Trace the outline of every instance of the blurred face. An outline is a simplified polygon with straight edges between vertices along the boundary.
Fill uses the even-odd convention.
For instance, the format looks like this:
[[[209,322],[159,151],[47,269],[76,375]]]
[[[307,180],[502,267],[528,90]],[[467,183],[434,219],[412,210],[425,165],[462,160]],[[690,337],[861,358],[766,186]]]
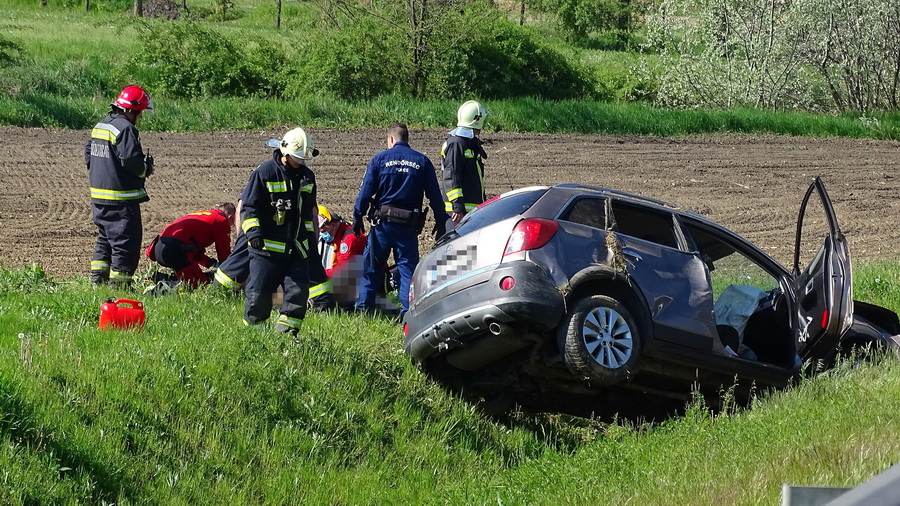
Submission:
[[[327,233],[333,237],[339,229],[339,224],[336,220],[331,222],[326,222],[320,226],[320,233]]]
[[[283,165],[290,167],[294,169],[299,169],[300,166],[303,165],[303,161],[292,156],[288,155],[282,155],[282,161]]]

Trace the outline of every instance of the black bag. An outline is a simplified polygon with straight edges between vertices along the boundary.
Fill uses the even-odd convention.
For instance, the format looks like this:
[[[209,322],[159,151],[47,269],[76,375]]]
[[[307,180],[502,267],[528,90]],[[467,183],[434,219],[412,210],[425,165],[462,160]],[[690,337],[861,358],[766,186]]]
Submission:
[[[382,205],[376,213],[376,218],[387,223],[406,225],[418,227],[419,217],[422,213],[417,210],[415,211],[411,211],[390,206]]]

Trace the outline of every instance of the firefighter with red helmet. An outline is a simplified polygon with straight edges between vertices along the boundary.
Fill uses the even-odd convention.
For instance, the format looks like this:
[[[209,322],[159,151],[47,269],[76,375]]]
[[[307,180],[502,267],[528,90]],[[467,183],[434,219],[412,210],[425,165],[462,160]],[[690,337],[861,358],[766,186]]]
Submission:
[[[92,283],[130,284],[137,268],[141,253],[142,227],[140,204],[149,200],[144,184],[145,178],[152,174],[154,166],[152,157],[144,153],[136,125],[144,112],[153,112],[153,105],[147,92],[138,86],[126,86],[113,103],[107,116],[94,126],[84,148],[84,158],[88,170],[94,222],[98,228],[98,235],[91,263],[91,279]]]
[[[231,232],[234,226],[235,206],[229,201],[210,210],[190,213],[167,225],[163,230],[151,243],[145,253],[149,259],[174,270],[176,278],[193,288],[210,283],[210,277],[204,272],[204,268],[211,269],[219,266],[231,254]],[[216,260],[207,255],[206,248],[215,244]]]

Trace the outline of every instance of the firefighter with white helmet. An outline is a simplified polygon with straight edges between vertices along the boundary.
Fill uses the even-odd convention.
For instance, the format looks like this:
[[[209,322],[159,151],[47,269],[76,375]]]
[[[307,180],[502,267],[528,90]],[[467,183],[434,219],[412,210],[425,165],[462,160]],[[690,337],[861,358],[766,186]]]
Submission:
[[[272,296],[281,285],[284,289],[284,298],[276,325],[276,330],[297,335],[305,317],[310,289],[310,257],[317,238],[314,224],[317,213],[315,175],[307,166],[318,153],[310,136],[301,128],[295,128],[285,134],[281,141],[275,141],[272,157],[254,170],[242,194],[241,217],[241,229],[248,245],[249,277],[245,287],[246,302],[244,316],[244,324],[254,327],[262,326],[269,316],[273,305]]]
[[[93,127],[90,138],[84,146],[84,157],[88,170],[94,222],[98,228],[98,235],[91,263],[91,279],[93,283],[129,284],[132,280],[141,255],[142,227],[140,204],[149,200],[144,184],[146,178],[154,172],[153,157],[144,153],[136,125],[144,112],[153,112],[153,104],[147,92],[138,86],[126,86],[110,106],[109,114]]]
[[[460,106],[457,112],[457,128],[451,131],[441,150],[441,163],[445,209],[449,214],[452,223],[448,223],[448,229],[452,229],[466,213],[473,210],[486,199],[484,183],[484,161],[487,156],[478,137],[484,124],[484,119],[489,113],[483,105],[476,101],[467,101]]]

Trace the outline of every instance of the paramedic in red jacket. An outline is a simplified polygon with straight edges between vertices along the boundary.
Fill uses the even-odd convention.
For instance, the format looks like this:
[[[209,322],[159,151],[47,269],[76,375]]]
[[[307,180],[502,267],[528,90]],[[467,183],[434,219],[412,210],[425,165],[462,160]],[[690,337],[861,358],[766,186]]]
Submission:
[[[184,216],[165,227],[161,234],[151,243],[146,252],[147,257],[163,266],[173,269],[178,279],[194,288],[209,283],[210,279],[203,270],[215,268],[231,254],[231,233],[234,227],[235,206],[231,203],[224,203],[211,210],[196,212]],[[206,248],[215,244],[217,260],[209,257],[206,252]]]
[[[331,297],[342,309],[352,307],[356,300],[358,289],[357,284],[362,275],[362,256],[366,243],[366,236],[357,237],[352,230],[352,226],[344,221],[339,215],[333,214],[323,205],[318,206],[319,235],[318,250],[324,270],[331,283]],[[318,298],[310,297],[313,307],[317,307]]]
[[[366,244],[366,236],[357,237],[353,232],[352,226],[344,221],[340,216],[334,215],[323,205],[318,205],[320,236],[319,248],[326,274],[332,278],[334,268],[347,264],[351,256],[362,255]]]

